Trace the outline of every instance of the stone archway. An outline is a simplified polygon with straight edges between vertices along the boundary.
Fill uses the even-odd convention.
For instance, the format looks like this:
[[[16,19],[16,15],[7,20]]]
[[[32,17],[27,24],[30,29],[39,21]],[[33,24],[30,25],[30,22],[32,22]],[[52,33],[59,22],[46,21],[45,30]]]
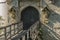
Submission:
[[[31,6],[26,7],[23,11],[22,9],[21,16],[21,21],[23,21],[23,25],[24,27],[22,28],[26,30],[37,21],[39,20],[39,13],[37,9]]]

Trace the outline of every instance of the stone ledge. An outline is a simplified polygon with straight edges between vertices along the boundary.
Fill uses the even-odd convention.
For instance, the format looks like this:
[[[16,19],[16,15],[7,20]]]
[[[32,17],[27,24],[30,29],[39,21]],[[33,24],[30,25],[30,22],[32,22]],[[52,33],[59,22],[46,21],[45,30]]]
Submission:
[[[58,7],[52,4],[51,1],[47,0],[44,0],[46,4],[47,4],[49,8],[55,12],[60,15],[60,7]]]

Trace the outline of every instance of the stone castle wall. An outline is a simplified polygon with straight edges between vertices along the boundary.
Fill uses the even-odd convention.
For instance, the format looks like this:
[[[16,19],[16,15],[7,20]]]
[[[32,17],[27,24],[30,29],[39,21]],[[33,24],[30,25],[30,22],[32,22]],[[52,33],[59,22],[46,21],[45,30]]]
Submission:
[[[59,1],[57,3],[56,2],[54,6],[52,6],[51,2],[49,6],[48,2],[45,4],[46,6],[49,9],[49,17],[48,17],[48,23],[45,23],[42,25],[43,40],[60,40],[60,15],[59,15],[59,12],[57,12],[57,9],[55,11],[53,10],[55,7],[54,6],[56,6],[57,8],[59,8],[56,4],[58,4],[59,5]],[[51,7],[52,9],[50,9]],[[48,5],[48,6],[47,5]],[[53,7],[53,8],[52,8]]]
[[[60,36],[59,36],[60,35],[59,33],[60,33],[60,15],[50,9],[49,7],[43,2],[43,5],[42,4],[39,4],[39,2],[28,2],[27,0],[26,2],[20,2],[20,13],[18,15],[19,16],[19,19],[21,19],[21,11],[23,11],[26,7],[31,6],[35,7],[39,12],[40,13],[40,21],[41,21],[41,23],[45,23],[41,25],[41,29],[42,29],[42,34],[44,34],[42,36],[43,37],[43,40],[60,40],[60,38],[59,38]],[[45,7],[48,7],[49,10],[49,13],[47,11],[45,15],[45,12],[41,11],[44,10]],[[45,17],[48,16],[47,18]],[[41,7],[42,5],[43,7]],[[43,20],[42,22],[41,20]],[[48,11],[48,10],[45,10]],[[49,14],[49,17],[48,14]],[[47,19],[45,20],[45,19]],[[42,2],[41,2],[42,3]],[[42,9],[42,10],[41,10]],[[46,14],[47,14],[47,15]],[[20,21],[20,20],[19,21]]]

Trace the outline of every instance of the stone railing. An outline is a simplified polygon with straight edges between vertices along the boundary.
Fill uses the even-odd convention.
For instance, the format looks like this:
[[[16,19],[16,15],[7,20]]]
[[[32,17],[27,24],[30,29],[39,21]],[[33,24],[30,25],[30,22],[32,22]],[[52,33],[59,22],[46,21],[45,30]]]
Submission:
[[[13,38],[11,39],[14,40],[30,40],[28,39],[34,40],[37,36],[38,30],[35,36],[33,32],[32,34],[33,31],[34,33],[39,24],[39,21],[36,22],[36,23],[31,26],[28,30],[25,30],[21,32],[16,36]]]
[[[8,40],[12,38],[12,37],[16,35],[21,31],[22,31],[22,25],[23,27],[22,22],[18,22],[20,23],[15,23],[7,26],[5,27],[1,27],[0,30],[4,33],[0,34],[0,39],[3,40]]]
[[[23,29],[23,25],[22,22],[17,23],[9,25],[9,26],[4,27],[0,28],[1,31],[2,29],[3,33],[1,34],[0,35],[0,39],[3,40],[17,40],[21,39],[28,40],[31,36],[32,38],[30,39],[34,39],[32,31],[33,32],[34,32],[38,26],[39,22],[38,20],[37,22],[32,25],[28,30],[21,30]],[[36,37],[38,35],[34,35],[36,39]],[[24,39],[24,37],[25,37],[25,38]]]
[[[57,5],[51,4],[53,3],[49,0],[43,0],[49,8],[51,10],[55,12],[60,15],[60,7],[55,6]]]

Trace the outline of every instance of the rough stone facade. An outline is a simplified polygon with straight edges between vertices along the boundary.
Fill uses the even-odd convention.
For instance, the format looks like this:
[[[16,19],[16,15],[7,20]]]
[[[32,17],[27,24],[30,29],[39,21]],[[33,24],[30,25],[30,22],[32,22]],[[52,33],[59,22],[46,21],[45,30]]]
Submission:
[[[60,19],[60,15],[59,17],[60,13],[58,10],[60,9],[59,7],[59,3],[60,1],[58,0],[59,1],[55,0],[57,1],[53,0],[53,4],[50,0],[44,0],[45,2],[46,7],[49,9],[49,14],[50,14],[48,18],[48,23],[44,23],[44,25],[42,25],[43,36],[43,40],[60,40],[60,35],[59,37],[60,33],[60,20],[59,22]],[[54,5],[54,3],[55,3],[55,4]]]
[[[21,11],[24,10],[26,7],[28,7],[28,6],[32,6],[37,9],[39,12],[40,13],[40,21],[43,24],[41,25],[42,33],[43,35],[42,36],[43,37],[43,40],[60,40],[60,36],[59,35],[60,35],[60,15],[59,14],[60,13],[59,11],[60,11],[59,9],[60,9],[60,8],[55,6],[56,4],[54,5],[51,4],[49,1],[48,2],[46,2],[43,0],[39,2],[34,2],[33,0],[31,3],[30,1],[26,1],[24,2],[24,1],[22,1],[20,2],[20,13],[18,15],[19,16],[19,19],[21,19]],[[57,2],[59,4],[60,1],[59,2]],[[46,1],[47,1],[47,0]],[[48,2],[49,2],[49,3]],[[50,4],[49,4],[50,3]],[[47,8],[47,9],[46,9]],[[20,20],[19,20],[20,21]]]
[[[36,8],[39,13],[40,16],[40,6],[39,2],[33,2],[35,1],[31,2],[29,1],[23,2],[24,1],[20,2],[20,20],[21,18],[21,12],[26,8],[30,6],[34,7],[35,8]],[[31,29],[31,38],[34,40],[37,38],[35,37],[39,38],[37,37],[38,33],[37,35],[38,31],[37,33],[32,31]],[[34,30],[37,31],[37,30],[38,29]]]
[[[40,14],[40,19],[41,23],[43,23],[41,27],[42,28],[42,32],[43,36],[42,34],[43,40],[59,40],[60,35],[59,37],[60,30],[59,27],[60,23],[59,22],[59,14],[58,14],[49,8],[45,2],[43,1],[43,4],[39,4],[42,3],[42,1],[40,2],[29,2],[31,1],[22,2],[24,1],[20,2],[20,15],[21,15],[21,11],[25,9],[26,7],[31,6],[32,6],[38,10]],[[46,11],[45,8],[45,7],[47,7]],[[45,12],[44,13],[44,11],[45,11]],[[20,17],[21,17],[22,16],[20,16]]]
[[[20,2],[20,14],[21,16],[21,11],[22,11],[26,8],[30,6],[31,6],[37,9],[40,14],[40,9],[39,5],[40,7],[39,2],[31,2],[27,1],[25,2]]]

